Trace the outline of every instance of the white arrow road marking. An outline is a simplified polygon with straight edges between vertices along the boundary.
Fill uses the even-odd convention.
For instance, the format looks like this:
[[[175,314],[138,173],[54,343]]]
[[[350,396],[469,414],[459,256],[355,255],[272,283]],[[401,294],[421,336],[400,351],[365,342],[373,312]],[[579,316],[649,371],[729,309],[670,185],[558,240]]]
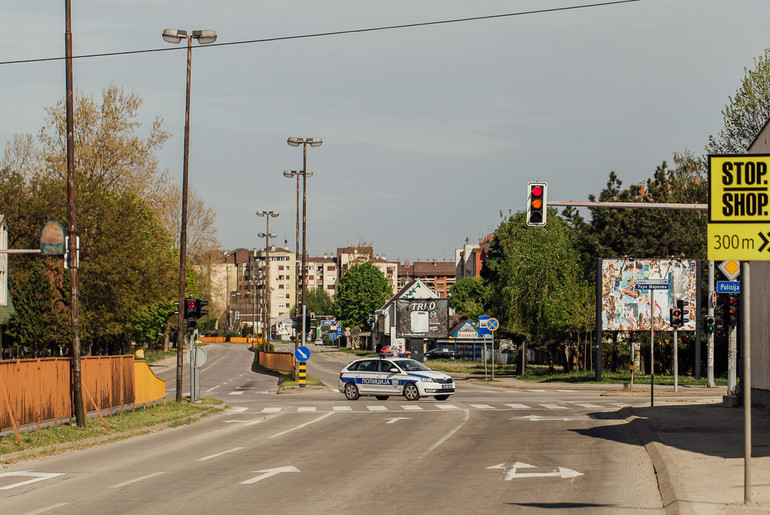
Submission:
[[[508,420],[530,419],[530,421],[571,421],[584,419],[586,417],[550,417],[535,415],[530,415],[523,417],[513,417]]]
[[[0,479],[6,477],[32,477],[32,479],[15,483],[0,487],[0,490],[8,490],[17,487],[22,486],[47,479],[50,479],[64,474],[62,473],[49,473],[25,471],[18,471],[16,472],[10,472],[0,473]]]
[[[252,478],[241,482],[240,484],[252,484],[262,480],[284,472],[300,472],[300,470],[293,466],[286,466],[284,467],[279,467],[270,469],[255,471],[253,472],[261,472],[262,474],[258,476]]]
[[[392,424],[400,420],[408,420],[411,418],[407,417],[396,417],[392,418],[389,418],[387,424]]]
[[[487,467],[487,469],[500,469],[504,471],[499,479],[509,481],[515,478],[553,477],[566,478],[571,478],[585,475],[570,468],[558,467],[558,471],[548,472],[519,472],[518,469],[526,469],[537,468],[536,466],[520,462],[514,463],[504,463],[493,466]]]
[[[214,454],[204,457],[198,459],[197,461],[206,461],[213,458],[217,457],[233,452],[243,449],[245,447],[238,447],[227,450]]]

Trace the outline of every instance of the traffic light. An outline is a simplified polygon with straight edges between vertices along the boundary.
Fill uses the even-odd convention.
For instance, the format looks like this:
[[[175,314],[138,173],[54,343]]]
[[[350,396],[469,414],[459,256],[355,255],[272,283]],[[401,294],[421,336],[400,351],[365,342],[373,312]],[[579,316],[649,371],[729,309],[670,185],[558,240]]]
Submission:
[[[704,325],[705,331],[708,334],[712,334],[715,332],[716,326],[716,318],[710,315],[705,317],[704,321]]]
[[[185,319],[190,319],[195,320],[197,316],[198,299],[192,298],[188,298],[185,302]]]
[[[736,327],[738,323],[738,313],[737,294],[730,294],[727,296],[727,300],[723,307],[723,320],[725,325],[732,328]]]
[[[200,318],[203,316],[208,314],[208,310],[203,309],[201,309],[207,305],[208,305],[208,301],[201,299],[195,299],[196,303],[195,312],[196,318]]]
[[[674,307],[670,308],[670,325],[675,329],[680,327],[684,325],[684,312],[683,308],[684,304],[683,300],[677,300]]]
[[[546,226],[547,202],[547,183],[543,182],[528,182],[528,189],[526,219],[526,226]]]

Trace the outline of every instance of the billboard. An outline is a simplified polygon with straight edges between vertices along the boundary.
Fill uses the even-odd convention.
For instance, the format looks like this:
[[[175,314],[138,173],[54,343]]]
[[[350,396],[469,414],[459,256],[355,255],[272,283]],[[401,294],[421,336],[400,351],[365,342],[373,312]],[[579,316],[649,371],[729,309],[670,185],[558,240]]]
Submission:
[[[396,304],[396,337],[401,338],[446,338],[448,334],[448,299],[434,299],[397,299]]]
[[[685,324],[677,330],[682,331],[694,331],[697,323],[696,286],[696,261],[683,259],[645,259],[624,258],[602,260],[602,330],[607,331],[650,331],[651,313],[654,313],[654,327],[656,331],[671,331],[669,310],[676,300],[684,300]],[[666,289],[651,290],[636,287],[640,283],[650,283],[661,279],[668,285]],[[654,311],[650,305],[651,296],[654,300]]]

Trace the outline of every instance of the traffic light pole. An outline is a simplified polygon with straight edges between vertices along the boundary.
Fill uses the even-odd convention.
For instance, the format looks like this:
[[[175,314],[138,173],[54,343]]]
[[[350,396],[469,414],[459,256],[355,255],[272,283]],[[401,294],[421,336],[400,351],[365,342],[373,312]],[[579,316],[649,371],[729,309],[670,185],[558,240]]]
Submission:
[[[707,335],[707,387],[711,388],[715,387],[714,374],[714,342],[715,336],[714,331],[710,331]],[[709,275],[708,279],[709,295],[707,310],[708,317],[714,317],[715,313],[715,305],[716,293],[714,290],[714,284],[715,266],[713,260],[709,260]]]

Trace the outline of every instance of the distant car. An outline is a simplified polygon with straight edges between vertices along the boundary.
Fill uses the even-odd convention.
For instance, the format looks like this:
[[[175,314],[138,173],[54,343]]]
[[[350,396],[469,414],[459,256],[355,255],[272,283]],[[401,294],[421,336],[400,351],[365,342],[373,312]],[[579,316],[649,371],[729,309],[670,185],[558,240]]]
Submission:
[[[457,350],[446,348],[435,348],[425,353],[425,357],[428,359],[461,359],[461,353]]]
[[[357,400],[359,396],[370,395],[380,400],[384,400],[393,395],[403,395],[408,401],[416,401],[422,396],[433,396],[437,400],[442,401],[448,399],[450,394],[455,393],[455,384],[453,378],[446,374],[432,370],[420,362],[408,358],[383,357],[379,358],[367,358],[354,361],[342,369],[339,380],[339,391],[343,393],[348,400]]]

